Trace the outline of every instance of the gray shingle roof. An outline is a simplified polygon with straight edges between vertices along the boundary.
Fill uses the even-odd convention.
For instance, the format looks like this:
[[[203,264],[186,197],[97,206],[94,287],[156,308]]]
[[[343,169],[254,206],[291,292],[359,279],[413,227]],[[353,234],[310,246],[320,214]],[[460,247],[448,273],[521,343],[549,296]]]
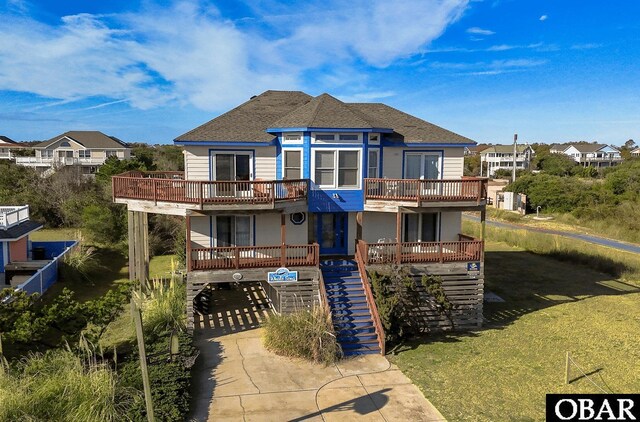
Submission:
[[[472,140],[381,103],[345,103],[327,94],[323,94],[315,98],[299,91],[267,91],[226,113],[176,138],[176,141],[202,141],[269,142],[275,137],[265,131],[269,128],[325,128],[390,129],[394,131],[390,137],[392,141],[402,141],[412,143],[475,144]]]
[[[480,151],[481,156],[488,153],[494,153],[513,154],[513,145],[494,145],[486,148]],[[522,153],[531,146],[527,145],[517,144],[517,152]]]
[[[33,148],[45,148],[51,144],[54,143],[64,137],[67,137],[79,143],[89,149],[98,148],[102,149],[107,148],[128,148],[127,145],[116,137],[108,136],[98,131],[69,131],[38,144]]]
[[[274,139],[274,135],[267,133],[266,129],[273,123],[293,110],[307,103],[313,98],[307,94],[299,91],[266,91],[233,109],[190,131],[176,138],[176,141],[215,141],[254,142],[268,142]]]
[[[21,147],[21,145],[20,145],[11,139],[5,136],[0,135],[0,145],[2,145],[4,147]]]
[[[346,104],[330,95],[325,93],[314,98],[307,103],[293,110],[289,113],[271,124],[273,128],[306,128],[310,127],[317,128],[356,128],[369,129],[373,128],[372,123],[359,113],[353,110]]]
[[[605,144],[573,144],[569,145],[572,146],[578,150],[579,152],[584,153],[595,152],[606,146]]]

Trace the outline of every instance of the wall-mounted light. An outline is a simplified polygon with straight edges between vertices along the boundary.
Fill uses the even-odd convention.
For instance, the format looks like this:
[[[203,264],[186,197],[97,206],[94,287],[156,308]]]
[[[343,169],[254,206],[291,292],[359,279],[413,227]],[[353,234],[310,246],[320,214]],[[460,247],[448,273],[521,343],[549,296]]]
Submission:
[[[333,193],[332,198],[335,199],[340,199],[340,198],[339,194],[335,193]]]

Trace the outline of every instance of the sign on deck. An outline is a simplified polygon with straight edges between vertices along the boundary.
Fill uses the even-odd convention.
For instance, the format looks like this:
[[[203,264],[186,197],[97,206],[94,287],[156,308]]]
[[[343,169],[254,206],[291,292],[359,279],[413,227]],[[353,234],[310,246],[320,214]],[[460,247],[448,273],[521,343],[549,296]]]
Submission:
[[[467,263],[467,274],[470,275],[478,275],[480,274],[481,264],[480,262],[471,262]]]
[[[268,278],[267,280],[269,283],[274,282],[294,282],[298,281],[298,271],[291,271],[286,268],[280,268],[273,272],[268,272]]]

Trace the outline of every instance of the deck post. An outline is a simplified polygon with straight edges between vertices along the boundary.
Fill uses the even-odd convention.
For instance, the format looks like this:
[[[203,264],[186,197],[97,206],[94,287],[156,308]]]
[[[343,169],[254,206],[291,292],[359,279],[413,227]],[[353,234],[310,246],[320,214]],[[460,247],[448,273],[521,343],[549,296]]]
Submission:
[[[399,210],[397,213],[396,224],[396,262],[399,266],[401,263],[401,259],[402,245],[401,241],[402,239],[401,235],[402,219],[402,214]]]
[[[136,211],[128,211],[128,231],[129,261],[129,280],[146,281],[149,275],[149,255],[148,232],[148,218],[147,213]]]
[[[188,272],[192,271],[192,263],[191,240],[191,218],[188,214],[186,217],[186,252],[185,263]]]
[[[481,240],[485,241],[486,231],[486,209],[483,209],[481,212],[480,216],[481,224]]]
[[[286,216],[283,212],[281,215],[281,253],[280,266],[282,267],[286,267]]]
[[[135,258],[135,254],[134,243],[135,239],[134,220],[134,211],[127,211],[128,225],[128,255],[129,277],[130,280],[136,280]]]

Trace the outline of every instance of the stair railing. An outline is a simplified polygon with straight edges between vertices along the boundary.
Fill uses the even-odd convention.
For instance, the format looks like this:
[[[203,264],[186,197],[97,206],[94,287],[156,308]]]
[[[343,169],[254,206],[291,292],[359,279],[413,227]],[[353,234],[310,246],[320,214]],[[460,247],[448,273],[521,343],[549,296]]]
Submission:
[[[368,278],[364,257],[367,252],[367,248],[363,248],[359,241],[356,245],[356,250],[355,259],[357,263],[359,273],[364,290],[366,299],[372,318],[376,335],[377,333],[379,347],[383,356],[385,355],[385,335],[371,288]]]

